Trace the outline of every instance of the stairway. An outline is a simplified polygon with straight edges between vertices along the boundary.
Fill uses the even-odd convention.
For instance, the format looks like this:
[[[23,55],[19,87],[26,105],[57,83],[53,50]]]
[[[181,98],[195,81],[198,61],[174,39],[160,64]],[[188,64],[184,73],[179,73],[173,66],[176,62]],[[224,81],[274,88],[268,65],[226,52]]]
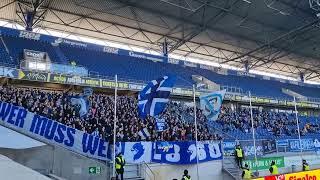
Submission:
[[[234,180],[241,180],[241,171],[238,167],[235,162],[234,157],[225,157],[223,161],[223,171],[230,175]]]
[[[24,179],[37,180],[51,180],[53,179],[48,177],[44,175],[43,175],[36,171],[23,165],[16,162],[5,156],[0,154],[0,169],[1,179],[12,180],[20,180]]]
[[[127,180],[143,180],[145,179],[141,177],[141,166],[137,164],[127,164],[125,167],[124,179]]]

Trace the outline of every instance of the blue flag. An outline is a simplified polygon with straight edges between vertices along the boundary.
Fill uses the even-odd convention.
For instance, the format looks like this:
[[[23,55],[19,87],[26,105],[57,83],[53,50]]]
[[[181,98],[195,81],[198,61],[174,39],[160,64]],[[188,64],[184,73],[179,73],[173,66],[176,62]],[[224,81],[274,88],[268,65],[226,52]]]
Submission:
[[[167,125],[165,119],[161,118],[156,118],[158,117],[155,118],[156,124],[155,123],[156,130],[157,132],[161,132],[167,129]]]
[[[138,106],[139,116],[142,118],[146,118],[147,115],[153,116],[153,117],[162,113],[165,108],[167,103],[169,100],[169,96],[176,80],[176,78],[171,76],[165,76],[156,80],[153,80],[147,84],[147,85],[143,90],[139,92],[138,99]]]
[[[208,94],[200,97],[200,102],[201,108],[204,114],[208,119],[209,120],[215,121],[218,117],[220,113],[221,107],[226,91],[227,90],[221,90],[223,91],[219,91]]]
[[[89,103],[88,99],[84,96],[74,96],[70,97],[70,99],[71,105],[78,108],[78,112],[80,116],[81,117],[85,116],[88,113],[89,109]]]

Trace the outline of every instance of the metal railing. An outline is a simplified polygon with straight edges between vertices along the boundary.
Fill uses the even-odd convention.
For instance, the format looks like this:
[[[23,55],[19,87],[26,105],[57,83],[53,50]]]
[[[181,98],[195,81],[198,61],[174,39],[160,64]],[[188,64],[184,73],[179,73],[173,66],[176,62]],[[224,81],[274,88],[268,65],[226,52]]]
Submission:
[[[155,176],[156,178],[155,174],[150,167],[146,162],[142,162],[144,163],[142,164],[144,168],[143,169],[144,175],[143,173],[143,178],[147,178],[147,177],[151,180],[156,180]],[[151,173],[148,173],[149,172]]]

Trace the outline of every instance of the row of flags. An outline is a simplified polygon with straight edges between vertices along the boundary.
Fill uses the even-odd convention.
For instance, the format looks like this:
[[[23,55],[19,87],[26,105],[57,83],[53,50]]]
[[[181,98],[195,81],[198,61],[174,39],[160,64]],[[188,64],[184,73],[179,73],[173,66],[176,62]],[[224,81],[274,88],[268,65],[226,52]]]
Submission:
[[[169,100],[169,97],[175,83],[176,79],[175,77],[167,76],[151,81],[147,85],[143,90],[139,92],[138,101],[139,101],[138,105],[139,113],[140,117],[144,119],[148,115],[155,117],[163,112]],[[221,90],[223,91],[218,91],[201,96],[200,97],[200,102],[201,108],[209,120],[215,121],[218,117],[220,113],[221,107],[226,91],[227,90]],[[161,129],[165,128],[165,124],[163,123],[163,119],[159,118],[156,118],[156,122],[157,128]]]
[[[167,104],[169,101],[169,97],[172,90],[176,81],[176,76],[163,76],[163,77],[153,80],[146,85],[145,88],[140,91],[138,95],[138,111],[140,118],[145,119],[148,115],[154,117],[156,121],[156,131],[163,131],[168,128],[164,119],[158,116],[165,110]],[[223,91],[218,91],[204,95],[200,96],[200,106],[204,114],[210,120],[214,121],[219,117],[221,107],[226,91],[222,90]],[[86,116],[88,112],[90,107],[90,103],[88,99],[89,96],[92,95],[92,88],[85,88],[82,95],[70,97],[70,101],[73,106],[77,107],[80,118]],[[138,133],[141,138],[144,139],[148,138],[150,135],[146,127]]]

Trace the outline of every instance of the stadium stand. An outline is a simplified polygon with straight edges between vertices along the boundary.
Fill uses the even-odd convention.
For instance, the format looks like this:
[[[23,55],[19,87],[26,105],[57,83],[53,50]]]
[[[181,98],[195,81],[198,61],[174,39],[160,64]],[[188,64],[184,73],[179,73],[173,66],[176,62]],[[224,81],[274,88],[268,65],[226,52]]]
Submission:
[[[4,41],[8,47],[10,56],[12,57],[14,61],[13,61],[16,65],[20,65],[19,64],[23,58],[23,50],[25,49],[29,49],[38,51],[47,52],[50,57],[51,60],[55,62],[61,62],[61,61],[52,45],[46,42],[36,41],[38,40],[33,40],[22,38],[10,36],[3,36]]]
[[[292,97],[282,93],[281,89],[286,88],[308,97],[319,98],[319,88],[285,83],[273,80],[266,80],[248,76],[228,75],[219,74],[210,70],[184,66],[183,65],[152,61],[135,57],[125,57],[120,55],[99,51],[96,49],[76,46],[65,44],[53,45],[48,42],[23,38],[10,35],[1,34],[0,53],[2,64],[10,64],[16,66],[23,60],[23,50],[28,49],[47,52],[52,62],[64,64],[74,61],[79,65],[86,67],[91,72],[95,72],[100,75],[112,77],[116,74],[123,80],[131,80],[139,82],[146,82],[155,77],[171,74],[178,76],[177,87],[191,88],[193,83],[191,75],[196,74],[205,77],[214,82],[223,86],[232,86],[239,87],[243,94],[250,90],[255,95],[263,97],[273,97],[281,99],[288,99]],[[91,134],[96,128],[103,137],[111,137],[111,127],[105,126],[108,123],[94,117],[95,113],[109,117],[106,119],[112,119],[112,97],[103,95],[96,95],[92,97],[92,108],[89,117],[85,120],[77,118],[74,113],[72,115],[72,107],[63,107],[64,111],[59,112],[59,103],[66,103],[67,95],[60,92],[53,92],[56,98],[49,102],[44,99],[38,103],[40,107],[28,107],[30,111],[44,113],[44,112],[53,110],[63,114],[58,116],[51,112],[44,115],[74,127],[85,130]],[[155,120],[152,118],[148,118],[147,123],[126,129],[121,125],[117,136],[119,140],[132,141],[141,140],[137,133],[146,126],[151,135],[149,140],[188,140],[194,137],[190,123],[188,123],[188,119],[192,119],[192,108],[187,108],[175,103],[171,103],[168,107],[167,111],[163,115],[170,126],[168,132],[157,134],[154,129]],[[220,128],[232,137],[240,139],[249,139],[252,135],[250,134],[249,111],[244,109],[233,112],[226,107],[218,121],[198,128],[205,130],[199,136],[200,140],[211,139],[221,139],[217,134],[206,135],[211,127]],[[296,137],[298,133],[294,131],[293,115],[269,112],[254,112],[257,129],[257,138],[276,138],[280,136],[284,138]],[[312,137],[316,135],[319,131],[319,127],[313,123],[316,118],[312,117],[304,117],[300,117],[301,134],[305,136]],[[123,115],[123,124],[126,118],[131,118],[136,119],[132,125],[138,124],[137,111],[135,105],[137,100],[132,97],[121,97],[121,102],[120,107],[132,109],[133,114],[125,114],[120,108],[119,113]],[[52,92],[35,90],[31,92],[25,89],[19,89],[20,93],[34,94],[43,98],[41,94],[45,93],[44,97],[52,96]],[[98,106],[102,98],[103,103],[110,105],[107,110]],[[44,106],[48,103],[58,106],[50,110]],[[9,88],[3,88],[8,92],[13,92],[17,90]],[[204,124],[207,123],[202,114],[198,117],[203,119]],[[16,103],[22,103],[17,100],[13,103]],[[5,51],[7,46],[9,54]],[[67,110],[70,114],[64,114]],[[42,107],[45,111],[40,110]],[[175,129],[177,124],[178,130]]]
[[[7,51],[6,50],[5,45],[1,34],[0,36],[0,50],[1,64],[8,66],[10,66],[14,64],[14,61],[13,63]]]
[[[65,44],[61,44],[58,46],[54,46],[48,42],[39,40],[34,40],[8,35],[2,35],[5,43],[9,50],[9,57],[5,50],[3,44],[0,44],[1,61],[6,64],[10,63],[11,65],[18,66],[23,57],[23,49],[28,49],[47,52],[52,62],[57,63],[66,64],[71,61],[75,61],[79,65],[86,67],[92,75],[113,76],[116,74],[122,79],[129,80],[133,80],[139,82],[146,82],[152,80],[152,78],[170,74],[176,75],[178,77],[177,86],[182,87],[191,88],[193,83],[191,75],[200,75],[222,86],[229,86],[238,87],[245,93],[251,90],[253,95],[265,97],[271,97],[281,99],[287,99],[292,98],[281,91],[282,88],[287,88],[307,97],[319,98],[320,96],[318,92],[319,88],[310,86],[290,84],[274,80],[266,80],[254,77],[233,75],[225,75],[219,74],[210,70],[202,69],[198,67],[189,67],[171,63],[157,62],[135,57],[129,57],[100,51],[96,49],[76,46]]]
[[[283,139],[298,138],[297,127],[295,118],[295,114],[292,114],[280,112],[279,113],[268,111],[260,111],[254,108],[253,112],[254,126],[256,129],[256,137],[259,139]],[[251,128],[250,111],[246,108],[242,108],[236,111],[232,111],[231,108],[223,107],[222,112],[219,119],[215,122],[213,122],[215,127],[222,129],[223,132],[228,132],[232,136],[238,139],[250,139],[252,136],[251,132]],[[316,117],[299,116],[300,133],[303,137],[314,138],[318,136],[320,132],[320,128]]]
[[[56,91],[50,91],[35,89],[31,89],[12,87],[2,87],[0,93],[1,100],[20,106],[24,107],[30,111],[42,115],[80,130],[105,138],[109,141],[111,141],[113,136],[112,130],[113,118],[113,97],[100,94],[94,94],[91,98],[92,105],[87,117],[80,118],[77,112],[78,112],[70,103],[68,97],[75,94],[73,93],[64,93]],[[180,105],[177,103],[170,103],[168,107],[161,117],[165,119],[168,125],[168,130],[158,133],[155,129],[155,118],[149,117],[145,120],[138,119],[137,108],[137,102],[136,98],[128,96],[123,96],[119,98],[117,115],[119,119],[119,123],[117,126],[117,141],[141,141],[143,137],[139,136],[139,132],[146,127],[151,135],[144,140],[150,141],[159,140],[167,140],[171,141],[178,140],[190,140],[194,139],[194,134],[193,121],[187,120],[185,113],[192,117],[193,108]],[[198,135],[199,140],[217,140],[222,138],[215,133],[209,134],[209,128],[206,124],[206,119],[199,108],[198,113],[199,123],[198,128],[200,132]]]
[[[87,117],[79,117],[77,108],[72,106],[67,98],[77,94],[73,92],[65,93],[58,91],[52,91],[28,88],[11,87],[2,87],[0,93],[0,99],[26,108],[30,111],[50,118],[57,121],[88,133],[97,135],[111,142],[113,137],[112,128],[114,111],[113,110],[113,96],[101,94],[95,94],[90,98],[91,106]],[[119,123],[117,126],[117,141],[138,141],[145,140],[149,141],[160,140],[172,141],[179,140],[193,140],[195,137],[193,119],[193,108],[178,102],[170,102],[165,111],[159,118],[164,118],[169,128],[162,132],[155,131],[155,120],[152,116],[143,120],[138,117],[137,108],[137,99],[132,96],[120,96],[117,105],[119,108],[117,112]],[[224,106],[218,120],[210,123],[198,108],[197,110],[198,126],[198,140],[204,140],[241,139],[243,140],[252,138],[250,116],[248,108],[239,109],[232,111],[230,107]],[[269,111],[265,111],[253,110],[255,125],[258,131],[256,135],[258,139],[284,139],[297,138],[296,124],[294,114],[282,113],[277,113]],[[320,130],[316,117],[310,117],[300,116],[300,132],[303,137],[313,138],[319,136]],[[146,128],[150,135],[149,137],[140,136],[139,132]],[[222,131],[214,131],[218,129]]]
[[[320,179],[320,70],[319,37],[320,0],[298,1],[281,0],[275,1],[236,0],[232,1],[171,0],[138,1],[130,0],[91,1],[81,0],[66,1],[50,0],[7,0],[0,3],[0,179],[15,180],[25,179],[86,180],[125,179],[129,180],[208,179],[228,180],[251,179]]]

